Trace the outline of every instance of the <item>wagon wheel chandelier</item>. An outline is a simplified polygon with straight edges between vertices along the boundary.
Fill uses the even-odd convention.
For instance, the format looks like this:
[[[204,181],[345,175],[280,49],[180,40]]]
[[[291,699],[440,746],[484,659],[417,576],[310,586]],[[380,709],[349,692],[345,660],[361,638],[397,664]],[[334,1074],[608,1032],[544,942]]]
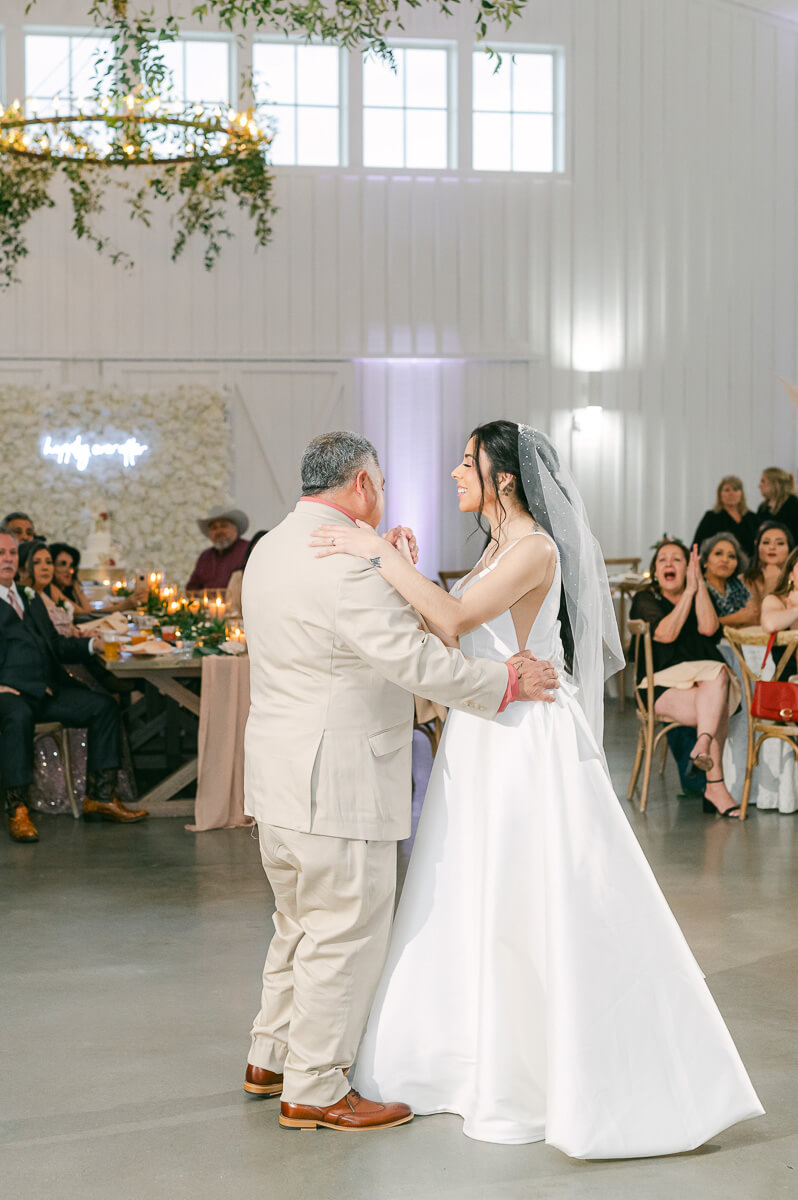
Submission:
[[[153,201],[172,202],[174,234],[171,257],[178,258],[192,234],[204,238],[204,266],[212,269],[230,232],[225,222],[228,201],[233,201],[251,217],[256,244],[265,245],[271,236],[273,178],[266,160],[271,135],[256,123],[252,110],[239,111],[218,106],[209,113],[200,106],[180,106],[132,93],[120,98],[103,98],[94,110],[26,115],[18,100],[0,114],[0,288],[17,281],[17,266],[28,250],[23,227],[37,210],[55,206],[51,188],[58,174],[65,178],[72,206],[72,230],[116,263],[132,266],[132,258],[101,232],[100,218],[107,188],[122,189],[130,216],[150,227]]]

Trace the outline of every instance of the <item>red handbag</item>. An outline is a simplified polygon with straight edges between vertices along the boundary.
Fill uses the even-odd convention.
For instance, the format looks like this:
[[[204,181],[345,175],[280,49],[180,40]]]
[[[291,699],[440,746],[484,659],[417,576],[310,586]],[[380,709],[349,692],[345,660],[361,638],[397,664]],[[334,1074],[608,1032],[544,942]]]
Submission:
[[[798,720],[798,684],[779,680],[762,681],[758,680],[755,685],[751,706],[751,717],[775,723],[791,723],[794,719]],[[773,633],[769,640],[760,672],[764,669],[777,635]]]

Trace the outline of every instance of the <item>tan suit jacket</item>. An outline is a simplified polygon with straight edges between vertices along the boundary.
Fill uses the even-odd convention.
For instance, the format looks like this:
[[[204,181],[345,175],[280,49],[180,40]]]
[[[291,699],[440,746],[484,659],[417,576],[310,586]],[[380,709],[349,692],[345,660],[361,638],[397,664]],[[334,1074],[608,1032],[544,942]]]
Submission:
[[[320,523],[350,523],[336,508],[302,500],[287,518],[260,541],[249,561],[244,577],[242,607],[251,667],[251,707],[245,735],[245,811],[259,822],[303,832],[353,839],[396,840],[410,836],[410,818],[413,693],[490,719],[496,715],[508,685],[505,665],[482,659],[468,659],[419,627],[418,615],[367,561],[344,554],[318,559],[308,544],[312,530]]]

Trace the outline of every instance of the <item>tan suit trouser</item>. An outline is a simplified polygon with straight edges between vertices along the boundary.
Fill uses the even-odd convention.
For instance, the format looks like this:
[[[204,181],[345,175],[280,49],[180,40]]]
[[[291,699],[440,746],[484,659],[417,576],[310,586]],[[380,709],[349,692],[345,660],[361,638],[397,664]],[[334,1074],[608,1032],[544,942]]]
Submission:
[[[290,1102],[324,1106],[335,1104],[351,1087],[344,1074],[353,1062],[385,960],[392,921],[396,878],[396,842],[352,840],[304,833],[265,824],[258,825],[262,863],[275,897],[274,933],[265,961],[261,1007],[253,1026],[249,1063],[284,1075],[283,1099]]]

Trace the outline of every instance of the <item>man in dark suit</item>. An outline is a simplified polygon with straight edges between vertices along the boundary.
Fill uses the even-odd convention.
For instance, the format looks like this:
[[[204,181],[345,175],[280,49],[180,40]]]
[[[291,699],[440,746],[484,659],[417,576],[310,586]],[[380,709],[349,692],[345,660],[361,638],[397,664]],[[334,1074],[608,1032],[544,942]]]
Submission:
[[[83,803],[83,817],[127,823],[144,819],[147,811],[127,809],[114,795],[120,758],[119,712],[112,698],[75,683],[63,670],[62,663],[88,663],[93,649],[93,640],[58,636],[40,597],[14,584],[18,563],[18,548],[15,536],[0,532],[0,772],[5,789],[8,825],[12,840],[28,842],[38,841],[38,833],[30,817],[27,804],[33,773],[33,739],[36,722],[56,721],[68,727],[86,728],[88,762],[87,793]]]

